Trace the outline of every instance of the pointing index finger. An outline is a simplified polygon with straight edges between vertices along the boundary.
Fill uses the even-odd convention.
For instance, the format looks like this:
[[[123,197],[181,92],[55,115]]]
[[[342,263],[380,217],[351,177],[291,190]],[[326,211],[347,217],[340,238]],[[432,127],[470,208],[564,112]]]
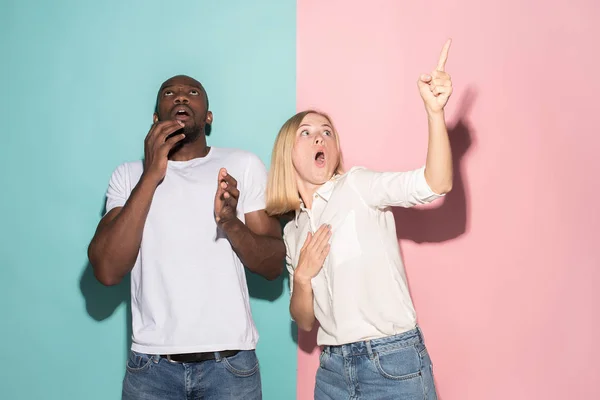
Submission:
[[[448,39],[448,40],[445,44],[441,52],[437,67],[436,69],[440,71],[445,71],[445,66],[448,56],[449,49],[451,44],[452,39]]]

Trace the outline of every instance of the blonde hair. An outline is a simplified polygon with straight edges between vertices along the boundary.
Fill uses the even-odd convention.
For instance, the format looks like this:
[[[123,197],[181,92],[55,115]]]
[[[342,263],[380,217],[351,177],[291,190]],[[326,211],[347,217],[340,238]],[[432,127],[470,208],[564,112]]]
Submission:
[[[296,138],[296,133],[306,115],[311,114],[316,114],[326,118],[329,122],[332,128],[339,152],[339,159],[338,164],[335,169],[335,174],[342,174],[343,170],[342,153],[341,153],[339,137],[330,117],[325,113],[314,110],[306,110],[296,114],[287,120],[281,128],[277,136],[272,153],[271,161],[266,192],[266,212],[271,216],[281,216],[293,211],[299,210],[300,204],[300,197],[297,186],[294,167],[292,161],[292,153]]]

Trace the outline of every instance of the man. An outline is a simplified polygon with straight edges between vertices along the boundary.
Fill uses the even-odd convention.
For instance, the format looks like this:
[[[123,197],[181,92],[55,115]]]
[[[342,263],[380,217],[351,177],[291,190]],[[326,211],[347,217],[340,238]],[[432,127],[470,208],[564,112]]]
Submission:
[[[132,346],[123,383],[123,399],[262,399],[258,361],[254,351],[258,337],[251,314],[244,267],[271,280],[277,278],[282,271],[285,250],[278,221],[267,216],[265,209],[266,168],[255,155],[241,150],[207,147],[206,130],[214,119],[208,108],[208,97],[200,82],[187,76],[175,76],[164,82],[159,90],[153,125],[145,138],[145,160],[119,165],[113,173],[107,192],[107,212],[100,222],[87,252],[97,278],[103,285],[116,285],[131,271],[132,331]]]

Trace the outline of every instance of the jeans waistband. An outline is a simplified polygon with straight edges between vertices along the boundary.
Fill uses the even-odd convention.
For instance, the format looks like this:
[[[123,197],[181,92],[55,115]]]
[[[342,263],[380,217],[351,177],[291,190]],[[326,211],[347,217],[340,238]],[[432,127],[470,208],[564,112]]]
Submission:
[[[423,344],[424,340],[421,330],[418,325],[416,328],[399,334],[386,337],[340,345],[332,346],[327,345],[322,348],[324,352],[332,354],[337,354],[345,356],[363,355],[367,355],[371,356],[374,352],[379,353],[383,353],[410,346],[420,343]]]

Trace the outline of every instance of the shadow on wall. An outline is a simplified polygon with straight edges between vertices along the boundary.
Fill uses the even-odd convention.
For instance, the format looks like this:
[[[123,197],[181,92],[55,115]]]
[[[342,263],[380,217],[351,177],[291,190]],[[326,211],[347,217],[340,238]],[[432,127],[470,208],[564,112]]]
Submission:
[[[92,266],[86,258],[83,264],[82,271],[79,282],[79,288],[86,305],[86,310],[89,316],[96,321],[100,322],[105,320],[112,316],[116,309],[123,303],[126,305],[126,342],[125,355],[127,355],[131,344],[131,338],[132,334],[131,321],[130,286],[130,278],[128,274],[119,285],[108,287],[104,286],[95,278]],[[99,215],[100,219],[105,213],[105,209],[106,197],[104,197]]]
[[[448,128],[450,143],[452,149],[454,178],[452,191],[448,193],[438,207],[424,210],[417,208],[394,208],[393,212],[396,223],[396,230],[398,239],[404,239],[413,241],[417,243],[430,243],[447,241],[459,237],[467,231],[468,225],[468,189],[465,183],[462,167],[462,161],[467,151],[472,144],[472,131],[468,124],[467,118],[475,98],[475,92],[468,89],[460,103],[457,122],[453,126]]]
[[[117,285],[109,287],[103,285],[95,278],[92,266],[87,259],[84,263],[79,286],[86,305],[86,310],[89,316],[96,321],[100,322],[110,317],[123,302],[126,307],[126,340],[125,356],[127,355],[131,346],[132,328],[131,321],[130,282],[130,276],[128,275]],[[105,209],[106,197],[104,197],[101,210],[99,215],[100,219],[105,213]]]
[[[289,287],[287,283],[287,276],[288,274],[284,262],[282,265],[282,273],[278,278],[272,281],[269,281],[257,274],[250,272],[247,268],[245,271],[249,293],[252,298],[266,300],[272,302],[278,299],[283,293],[284,288]],[[283,228],[287,222],[287,220],[280,220],[280,224],[281,232],[283,232]]]
[[[425,243],[449,241],[462,235],[467,231],[468,223],[468,186],[465,182],[461,165],[464,156],[472,143],[472,130],[468,124],[468,116],[475,99],[475,91],[468,88],[460,103],[457,122],[452,126],[447,128],[453,155],[454,178],[452,191],[448,193],[438,207],[425,209],[396,207],[392,210],[396,223],[397,236],[399,240],[411,240],[417,243]],[[294,340],[302,351],[306,353],[311,353],[316,349],[317,323],[311,332],[299,332],[296,324],[291,322],[291,333]]]
[[[80,280],[80,290],[85,300],[88,315],[96,321],[100,322],[110,317],[121,304],[125,302],[126,308],[126,343],[125,354],[128,354],[131,344],[132,329],[131,324],[130,282],[130,277],[128,274],[118,285],[107,287],[98,282],[94,275],[92,267],[89,262],[85,262]]]
[[[250,297],[257,299],[265,300],[272,302],[278,299],[283,293],[283,289],[286,284],[286,273],[284,267],[284,272],[276,279],[272,281],[269,281],[257,274],[251,272],[247,269],[245,270],[248,288]]]

